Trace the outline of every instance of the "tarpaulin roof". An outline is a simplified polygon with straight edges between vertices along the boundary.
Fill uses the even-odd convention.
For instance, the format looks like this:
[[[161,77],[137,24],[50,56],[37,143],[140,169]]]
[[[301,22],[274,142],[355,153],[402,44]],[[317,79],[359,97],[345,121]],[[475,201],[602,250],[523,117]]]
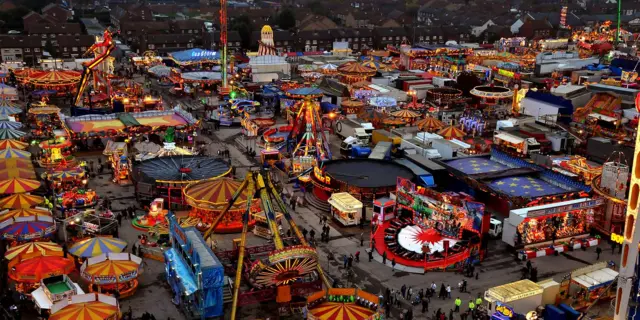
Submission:
[[[128,113],[122,113],[118,114],[118,119],[127,127],[136,126],[140,126],[140,124],[136,119],[135,117]]]
[[[169,53],[169,56],[174,60],[178,62],[198,62],[208,60],[216,60],[220,59],[220,55],[217,51],[206,50],[198,48],[195,48],[177,52]]]

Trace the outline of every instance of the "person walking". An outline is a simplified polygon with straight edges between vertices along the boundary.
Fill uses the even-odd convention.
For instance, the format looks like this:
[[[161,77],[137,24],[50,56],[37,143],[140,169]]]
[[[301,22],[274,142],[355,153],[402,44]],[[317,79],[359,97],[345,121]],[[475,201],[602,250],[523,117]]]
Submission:
[[[462,290],[463,294],[465,292],[467,292],[467,283],[466,279],[463,279],[462,282]]]
[[[402,297],[406,299],[406,292],[407,288],[406,285],[403,284],[400,290],[401,290]]]
[[[382,255],[383,263],[385,265],[386,265],[386,261],[387,257],[386,251],[384,251]]]
[[[483,302],[483,300],[480,293],[479,293],[475,301],[475,305],[478,306],[482,304]]]
[[[444,285],[444,283],[442,283],[439,291],[439,297],[440,299],[445,300],[446,298],[446,289]]]
[[[360,246],[361,248],[364,244],[364,233],[361,233],[360,238]]]
[[[371,248],[368,252],[368,256],[369,262],[371,262],[373,258],[373,251]]]
[[[347,267],[348,262],[348,258],[346,254],[343,257],[343,268],[346,269]]]
[[[447,298],[449,299],[453,298],[451,296],[451,286],[449,285],[446,286]]]
[[[462,303],[462,301],[458,296],[455,300],[455,306],[454,310],[455,312],[459,312],[460,311],[460,307]]]
[[[599,247],[597,247],[596,250],[597,257],[596,260],[599,260],[600,256],[601,252],[602,254],[602,249]]]
[[[429,302],[427,298],[426,297],[422,299],[422,313],[428,312],[428,308]]]
[[[406,300],[411,301],[413,294],[413,290],[411,286],[408,289],[407,293]]]
[[[449,314],[449,318],[447,319],[452,320],[453,318],[453,313],[454,313],[453,309],[450,309]]]
[[[315,231],[316,230],[312,229],[311,230],[309,233],[311,241],[314,241],[315,239]]]
[[[307,240],[307,236],[308,230],[305,228],[303,228],[302,233],[305,241]]]
[[[392,269],[394,273],[395,271],[395,267],[396,263],[395,258],[396,257],[392,258],[391,265],[392,263]]]
[[[469,309],[469,312],[473,312],[473,311],[475,308],[476,307],[474,301],[472,300],[470,300],[468,305]]]
[[[353,261],[354,260],[353,255],[350,254],[347,260],[347,265],[349,269],[351,269]]]

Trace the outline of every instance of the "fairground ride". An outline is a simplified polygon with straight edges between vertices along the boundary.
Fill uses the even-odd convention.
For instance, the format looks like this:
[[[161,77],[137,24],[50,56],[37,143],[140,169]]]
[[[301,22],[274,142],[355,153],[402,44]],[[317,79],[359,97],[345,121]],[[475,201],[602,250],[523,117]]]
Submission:
[[[291,133],[292,137],[298,141],[297,144],[291,153],[292,169],[294,173],[300,173],[326,160],[331,160],[332,156],[324,130],[322,118],[320,115],[320,106],[318,102],[314,101],[309,97],[305,97],[301,103],[296,115]]]
[[[74,104],[76,106],[82,106],[83,94],[87,87],[87,85],[92,74],[95,88],[100,81],[100,76],[95,69],[102,66],[102,73],[107,72],[107,68],[103,65],[109,57],[111,53],[115,48],[112,38],[112,34],[108,29],[104,31],[103,37],[101,42],[97,42],[88,49],[85,55],[94,54],[94,59],[88,62],[83,64],[84,68],[75,97]],[[108,80],[104,79],[105,86],[108,88]]]
[[[247,208],[243,215],[243,225],[240,243],[238,249],[238,259],[233,291],[233,297],[231,319],[235,320],[240,284],[245,255],[246,237],[249,225],[250,209],[255,193],[259,194],[267,222],[276,248],[265,261],[257,261],[252,264],[249,271],[249,280],[258,283],[267,283],[277,286],[286,286],[315,271],[328,289],[332,286],[318,263],[317,250],[309,245],[300,231],[279,194],[270,180],[269,175],[265,171],[259,172],[254,171],[248,173],[240,186],[233,195],[229,202],[220,215],[218,215],[204,235],[205,240],[211,236],[216,227],[243,192],[247,191]],[[272,203],[273,198],[279,210],[284,216],[301,245],[291,246],[285,246],[279,232]]]

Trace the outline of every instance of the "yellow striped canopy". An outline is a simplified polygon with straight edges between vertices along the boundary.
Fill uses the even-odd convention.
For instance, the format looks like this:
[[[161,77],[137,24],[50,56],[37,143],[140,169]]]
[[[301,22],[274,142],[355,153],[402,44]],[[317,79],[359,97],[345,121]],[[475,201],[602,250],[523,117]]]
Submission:
[[[122,252],[127,243],[123,240],[117,238],[98,236],[99,237],[90,238],[80,241],[76,243],[69,248],[69,253],[75,256],[87,258],[90,257],[94,257],[106,253],[118,253]]]
[[[39,196],[25,193],[17,193],[19,194],[14,194],[5,198],[0,199],[0,208],[6,209],[9,208],[17,209],[22,208],[27,208],[35,206],[40,204],[44,202],[44,198]]]
[[[11,247],[5,254],[4,258],[10,261],[18,257],[27,256],[32,256],[38,254],[38,253],[42,256],[63,256],[63,249],[57,244],[53,242],[29,242],[27,243]]]
[[[19,149],[23,150],[27,148],[28,144],[24,142],[18,140],[10,139],[6,139],[4,140],[0,140],[0,150],[3,150],[8,148]]]
[[[0,193],[8,194],[23,193],[27,192],[32,191],[40,187],[40,182],[37,180],[26,179],[16,178],[9,179],[0,181]]]
[[[417,122],[416,121],[416,125],[420,130],[427,131],[431,131],[440,129],[444,127],[444,124],[440,121],[439,120],[432,117],[427,117],[423,119],[422,119]]]
[[[417,113],[413,111],[407,110],[400,110],[392,113],[390,114],[394,117],[401,118],[415,118],[420,117],[420,114]]]
[[[15,158],[11,158],[9,159],[0,159],[0,170],[4,169],[17,168],[33,168],[33,165],[30,159]]]
[[[10,148],[5,148],[4,150],[0,150],[0,158],[4,159],[13,158],[29,158],[31,157],[31,153],[23,150]]]
[[[219,179],[203,181],[190,185],[184,191],[185,196],[190,205],[195,206],[201,205],[208,206],[221,206],[227,204],[234,194],[241,187],[241,182],[228,178],[219,178]],[[245,205],[248,197],[248,192],[244,191],[234,203],[234,207],[237,207]]]
[[[86,268],[81,273],[84,278],[91,283],[98,282],[104,284],[113,283],[117,283],[120,276],[136,271],[140,274],[140,264],[131,260],[110,260],[107,255],[107,260],[102,261],[91,265],[87,265],[87,261],[85,262]],[[105,278],[112,278],[116,280],[109,282],[105,281]],[[100,279],[100,282],[95,280]]]
[[[112,305],[99,301],[88,301],[90,302],[71,303],[62,308],[49,316],[48,320],[105,320],[118,319],[119,310],[117,306]]]
[[[47,210],[39,209],[22,208],[20,209],[12,210],[7,212],[7,213],[0,215],[0,221],[2,221],[11,218],[18,218],[38,216],[51,216],[51,212]]]
[[[439,131],[438,134],[446,139],[459,139],[463,138],[466,134],[460,129],[454,126],[449,126]]]
[[[37,179],[35,171],[32,170],[34,169],[28,168],[13,168],[9,169],[0,169],[0,180],[4,180],[13,178],[32,179],[34,180]]]

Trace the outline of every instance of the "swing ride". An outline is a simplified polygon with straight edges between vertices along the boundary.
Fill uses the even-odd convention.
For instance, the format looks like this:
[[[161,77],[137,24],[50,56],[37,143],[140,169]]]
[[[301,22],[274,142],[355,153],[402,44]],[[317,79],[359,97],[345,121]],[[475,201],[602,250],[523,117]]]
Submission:
[[[210,238],[217,226],[234,204],[243,194],[247,196],[247,207],[242,218],[243,226],[238,251],[237,266],[233,290],[233,301],[231,319],[235,319],[239,293],[240,283],[243,277],[243,270],[245,255],[246,237],[249,227],[252,201],[255,195],[259,197],[262,208],[265,213],[266,222],[271,232],[275,250],[271,252],[266,259],[253,261],[250,265],[248,270],[244,270],[250,285],[257,287],[270,286],[283,287],[298,281],[314,280],[320,278],[328,289],[332,287],[318,262],[317,250],[309,245],[297,226],[285,204],[272,183],[268,174],[264,171],[254,171],[248,173],[242,183],[237,189],[220,214],[212,221],[210,226],[203,236],[205,240]],[[276,210],[283,213],[284,219],[289,223],[290,227],[300,244],[293,246],[286,246],[280,235],[276,221]],[[279,298],[278,302],[288,302]]]

